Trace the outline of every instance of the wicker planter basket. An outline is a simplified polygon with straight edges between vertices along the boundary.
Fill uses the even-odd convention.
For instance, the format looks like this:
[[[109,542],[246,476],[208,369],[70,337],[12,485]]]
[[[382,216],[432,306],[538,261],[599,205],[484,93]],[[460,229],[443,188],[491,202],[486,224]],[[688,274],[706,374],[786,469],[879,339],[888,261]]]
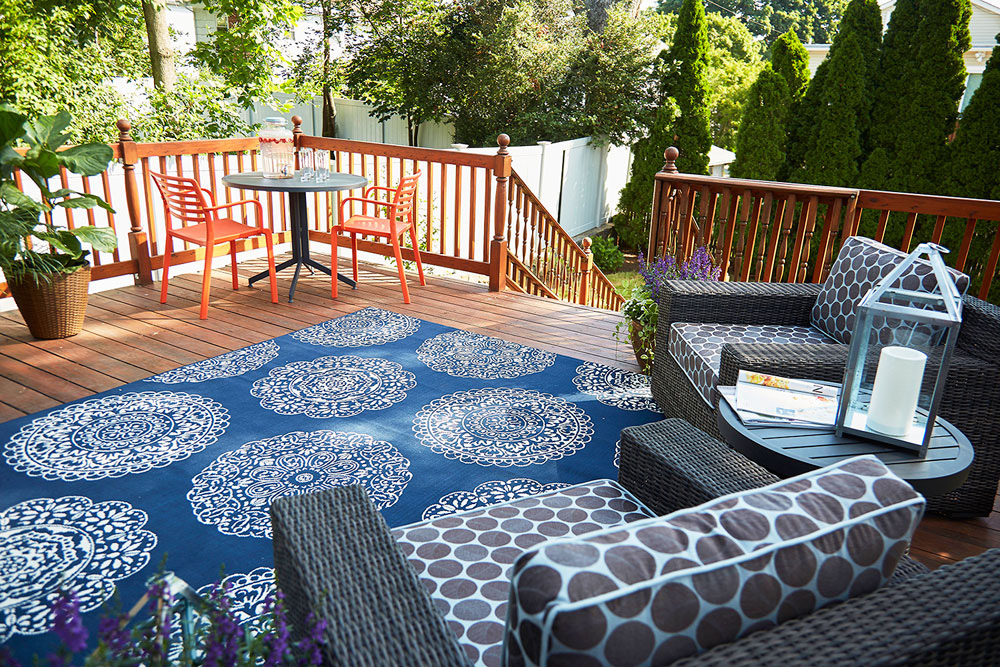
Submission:
[[[9,281],[9,287],[13,297],[32,335],[39,339],[54,339],[65,338],[75,335],[82,330],[87,304],[91,267],[87,265],[70,274],[52,274],[46,279],[34,280],[29,278],[18,281]]]

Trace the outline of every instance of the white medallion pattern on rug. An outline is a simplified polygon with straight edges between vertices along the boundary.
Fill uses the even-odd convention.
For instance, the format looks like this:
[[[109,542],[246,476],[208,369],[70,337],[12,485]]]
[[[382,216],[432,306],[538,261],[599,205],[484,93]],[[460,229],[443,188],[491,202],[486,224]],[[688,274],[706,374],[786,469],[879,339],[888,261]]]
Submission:
[[[260,368],[278,356],[279,346],[275,340],[270,340],[237,350],[146,378],[145,382],[169,384],[188,383],[199,383],[209,380],[236,377]]]
[[[629,411],[649,410],[655,412],[659,412],[651,393],[649,377],[635,372],[591,362],[586,362],[577,367],[573,383],[580,392],[595,396],[601,403]]]
[[[272,604],[277,591],[272,567],[261,566],[247,573],[236,573],[226,576],[219,582],[215,582],[199,587],[196,592],[205,599],[210,601],[219,597],[226,597],[229,602],[229,614],[237,624],[258,636],[266,630],[271,614],[269,610],[269,598]],[[169,657],[174,663],[179,664],[183,648],[180,614],[173,617]],[[196,628],[207,627],[208,619],[193,608]]]
[[[18,471],[48,480],[90,481],[146,472],[185,459],[216,442],[230,424],[229,411],[219,403],[207,397],[183,392],[147,391],[112,395],[68,405],[29,422],[20,429],[4,447],[4,454],[8,463]]]
[[[251,395],[260,399],[261,407],[286,415],[303,415],[314,418],[349,417],[367,410],[379,410],[387,408],[405,399],[408,391],[416,386],[415,374],[403,369],[400,363],[380,358],[365,358],[348,355],[337,357],[320,357],[310,361],[297,361],[272,369],[268,376],[254,382]]]
[[[193,486],[187,495],[196,518],[204,524],[216,526],[221,533],[237,536],[272,538],[269,507],[276,498],[355,484],[362,485],[377,508],[382,509],[394,505],[412,477],[408,460],[390,442],[375,440],[367,434],[324,430],[310,432],[296,431],[244,444],[238,449],[224,453],[192,479]]]
[[[428,339],[420,345],[416,352],[418,359],[434,371],[443,372],[451,376],[484,379],[510,379],[541,372],[555,363],[555,354],[509,341],[461,330],[454,330]]]
[[[475,487],[471,492],[462,490],[446,494],[437,502],[426,508],[422,515],[422,520],[429,520],[459,512],[497,504],[567,487],[570,484],[557,482],[544,484],[532,479],[522,478],[515,478],[507,480],[495,480],[482,483]]]
[[[420,320],[401,314],[373,307],[369,307],[293,333],[292,337],[300,341],[314,345],[332,347],[359,347],[379,345],[403,339],[415,333],[420,327]]]
[[[448,394],[423,407],[414,418],[413,428],[421,443],[435,452],[464,463],[503,467],[539,464],[571,455],[583,448],[591,438],[593,431],[592,419],[579,407],[559,397],[529,389],[513,388],[485,388]]]
[[[124,501],[106,501],[94,503],[86,497],[68,496],[55,499],[39,498],[21,502],[0,512],[0,644],[15,634],[34,635],[50,631],[53,620],[51,608],[61,588],[76,593],[82,613],[95,609],[112,596],[116,582],[131,576],[146,566],[158,539],[152,532],[143,528],[147,521],[147,514]]]

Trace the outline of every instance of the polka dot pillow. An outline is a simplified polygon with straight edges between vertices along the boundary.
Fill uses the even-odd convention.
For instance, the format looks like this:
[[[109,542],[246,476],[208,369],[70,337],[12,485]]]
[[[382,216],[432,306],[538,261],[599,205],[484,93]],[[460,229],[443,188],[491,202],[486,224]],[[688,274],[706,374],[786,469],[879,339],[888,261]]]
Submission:
[[[900,251],[865,237],[853,236],[845,241],[834,263],[811,312],[811,321],[813,325],[840,343],[849,344],[855,325],[857,305],[866,294],[886,277],[907,255]],[[921,259],[901,280],[899,286],[909,290],[929,292],[935,290],[937,283],[929,262]],[[959,293],[964,294],[969,286],[969,277],[957,270],[949,269],[956,282]]]
[[[514,564],[503,654],[506,665],[613,665],[666,664],[857,595],[867,594],[885,583],[895,570],[923,513],[924,499],[875,458],[867,455],[765,487],[716,499],[702,506],[577,537],[552,541],[522,554]]]

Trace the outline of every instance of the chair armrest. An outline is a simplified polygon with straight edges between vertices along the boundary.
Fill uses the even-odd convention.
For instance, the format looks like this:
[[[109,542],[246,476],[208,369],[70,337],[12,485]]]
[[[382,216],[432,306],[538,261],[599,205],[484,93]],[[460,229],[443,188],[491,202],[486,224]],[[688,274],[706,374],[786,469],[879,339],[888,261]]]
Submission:
[[[779,480],[776,476],[727,446],[681,419],[666,419],[658,422],[623,429],[621,433],[619,480],[627,489],[659,515],[702,504],[723,495],[764,486]]]
[[[848,601],[715,648],[701,655],[674,663],[679,666],[793,665],[929,665],[933,664],[978,665],[994,664],[1000,648],[1000,598],[995,585],[1000,577],[1000,548],[983,554]]]
[[[395,193],[396,189],[397,188],[393,188],[385,186],[371,186],[364,190],[363,197],[368,198],[372,192],[379,191],[383,191],[391,193]]]
[[[664,331],[669,331],[669,325],[678,322],[698,322],[728,324],[790,325],[809,326],[811,310],[820,292],[821,284],[795,284],[673,280],[667,282],[658,299],[658,325],[662,325]]]
[[[339,220],[342,222],[348,218],[344,216],[345,206],[348,202],[360,202],[363,204],[362,209],[362,215],[367,209],[368,204],[376,205],[376,212],[378,205],[392,209],[398,208],[398,204],[365,197],[349,197],[341,200],[340,207],[340,216]]]
[[[957,342],[957,346],[972,355],[994,364],[1000,364],[1000,307],[974,297],[967,296],[963,300],[963,320]]]
[[[352,485],[315,493],[280,498],[271,505],[274,557],[277,585],[284,592],[286,608],[295,631],[301,636],[309,611],[326,620],[324,664],[349,665],[393,665],[412,664],[441,666],[466,665],[470,663],[399,548],[383,519],[360,486]]]
[[[793,378],[799,378],[842,383],[850,346],[842,344],[816,344],[746,343],[742,344],[728,344],[723,346],[719,378],[719,386],[736,385],[739,369],[772,374]]]

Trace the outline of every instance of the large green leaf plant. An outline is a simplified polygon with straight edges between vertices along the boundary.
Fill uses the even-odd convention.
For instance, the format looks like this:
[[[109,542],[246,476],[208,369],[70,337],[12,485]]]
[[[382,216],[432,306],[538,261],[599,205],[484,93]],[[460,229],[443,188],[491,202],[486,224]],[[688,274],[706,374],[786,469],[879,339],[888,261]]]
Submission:
[[[88,264],[86,244],[99,251],[111,252],[118,245],[114,231],[107,227],[81,226],[73,230],[54,225],[50,213],[58,207],[85,209],[97,207],[112,211],[109,204],[95,195],[66,188],[50,189],[49,181],[60,173],[60,168],[85,176],[96,176],[106,169],[113,156],[113,150],[105,144],[91,143],[61,149],[70,138],[65,132],[71,123],[71,116],[65,112],[32,120],[6,105],[0,105],[0,267],[8,281],[47,280],[54,273],[71,273]],[[21,191],[13,178],[16,170],[33,182],[41,195],[41,202]],[[22,154],[14,148],[22,143],[28,150]]]

